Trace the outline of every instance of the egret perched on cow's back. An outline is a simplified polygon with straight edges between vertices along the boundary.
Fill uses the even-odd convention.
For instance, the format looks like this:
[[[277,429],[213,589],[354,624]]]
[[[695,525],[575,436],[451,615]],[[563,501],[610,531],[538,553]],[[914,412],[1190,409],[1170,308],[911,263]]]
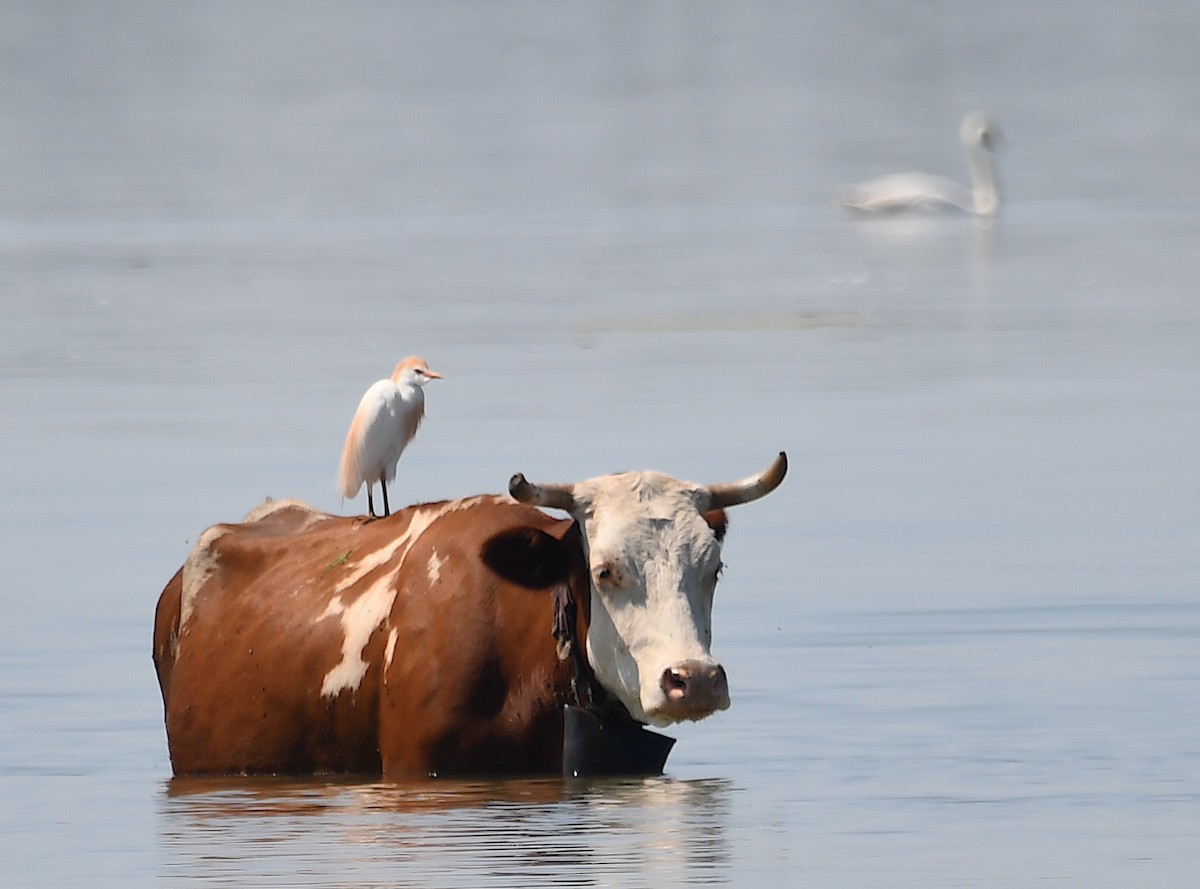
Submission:
[[[966,113],[960,128],[960,137],[966,157],[970,176],[970,188],[940,176],[916,172],[891,174],[852,186],[840,197],[840,203],[848,209],[873,213],[893,213],[909,209],[960,210],[979,216],[992,216],[998,211],[1000,203],[999,188],[991,151],[1000,134],[995,122],[979,110]]]
[[[353,499],[365,482],[367,488],[368,506],[371,517],[377,517],[372,499],[372,486],[379,482],[383,500],[383,518],[390,514],[387,486],[395,477],[397,463],[402,453],[415,434],[424,414],[424,396],[422,387],[432,379],[441,379],[442,375],[429,369],[424,359],[412,355],[400,362],[390,378],[377,381],[363,395],[348,432],[339,469],[339,489],[344,497]]]

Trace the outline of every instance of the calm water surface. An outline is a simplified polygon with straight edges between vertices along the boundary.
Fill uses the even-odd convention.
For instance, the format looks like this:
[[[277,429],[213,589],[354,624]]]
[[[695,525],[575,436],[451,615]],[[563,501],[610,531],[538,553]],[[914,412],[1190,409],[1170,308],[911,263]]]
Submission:
[[[313,4],[12,2],[0,5],[0,491],[4,620],[0,622],[0,849],[6,886],[862,886],[1192,886],[1200,857],[1200,253],[1199,18],[1190,3],[842,4],[718,3]],[[448,377],[429,389],[428,421],[402,462],[393,500],[414,501],[501,490],[512,472],[565,481],[625,468],[656,468],[703,482],[745,476],[786,448],[793,468],[780,491],[733,514],[717,608],[715,650],[731,674],[733,709],[684,728],[664,779],[596,782],[172,781],[149,645],[155,598],[207,524],[238,518],[268,495],[343,511],[332,484],[342,434],[363,387],[414,351]],[[958,217],[852,221],[829,205],[838,184],[909,166],[965,177],[955,132],[962,111],[988,107],[1008,135],[999,157],[1008,203],[991,226]]]

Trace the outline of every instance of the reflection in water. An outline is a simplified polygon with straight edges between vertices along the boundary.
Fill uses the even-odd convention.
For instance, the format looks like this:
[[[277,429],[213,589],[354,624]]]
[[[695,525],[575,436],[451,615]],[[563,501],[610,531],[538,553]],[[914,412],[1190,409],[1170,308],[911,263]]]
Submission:
[[[660,778],[564,782],[557,780],[466,782],[429,782],[407,785],[350,783],[327,780],[172,780],[162,799],[160,816],[163,876],[172,882],[286,883],[292,885],[386,885],[417,883],[424,886],[531,885],[544,882],[569,886],[654,884],[725,883],[731,853],[727,833],[732,785],[724,780],[676,781]]]
[[[967,220],[930,216],[881,217],[875,224],[852,227],[858,254],[850,270],[830,276],[831,282],[849,286],[862,293],[887,294],[876,324],[887,323],[886,305],[902,305],[907,312],[921,313],[892,319],[896,323],[931,325],[943,325],[972,332],[972,347],[979,345],[976,338],[997,322],[992,316],[995,266],[1004,252],[1003,220],[977,216]],[[948,301],[940,298],[948,289],[955,297]]]

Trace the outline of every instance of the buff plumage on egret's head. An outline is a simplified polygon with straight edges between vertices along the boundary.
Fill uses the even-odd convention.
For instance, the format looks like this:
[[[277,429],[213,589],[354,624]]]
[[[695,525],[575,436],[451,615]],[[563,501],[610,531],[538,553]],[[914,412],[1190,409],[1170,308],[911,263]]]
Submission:
[[[926,173],[912,172],[887,175],[851,186],[840,196],[839,203],[851,210],[869,213],[893,213],[913,209],[952,210],[956,209],[980,216],[994,216],[1000,207],[1000,193],[992,151],[1001,134],[994,121],[983,112],[971,111],[964,118],[959,132],[966,156],[971,182],[970,188],[946,178]]]
[[[365,483],[367,490],[369,515],[376,517],[371,487],[376,483],[380,484],[383,500],[383,518],[390,514],[387,485],[394,479],[399,458],[416,433],[424,414],[424,394],[421,388],[432,379],[441,379],[442,375],[430,369],[424,359],[414,356],[401,360],[390,379],[377,380],[363,395],[353,419],[345,441],[339,470],[338,487],[343,497],[354,498]]]

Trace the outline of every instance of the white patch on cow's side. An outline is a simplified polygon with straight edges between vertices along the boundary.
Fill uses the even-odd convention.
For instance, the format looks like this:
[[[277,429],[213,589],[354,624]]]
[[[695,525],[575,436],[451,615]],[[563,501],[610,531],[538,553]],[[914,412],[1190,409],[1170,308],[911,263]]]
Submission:
[[[428,577],[431,585],[435,585],[439,582],[441,568],[446,560],[435,551],[430,557],[428,569]]]
[[[348,605],[335,595],[321,617],[339,616],[343,631],[342,656],[340,662],[324,676],[321,692],[323,697],[334,697],[344,690],[356,691],[369,667],[362,656],[371,635],[386,619],[396,595],[392,581],[395,575],[389,572],[378,579]]]
[[[393,658],[398,636],[398,629],[393,627],[390,631],[385,648],[384,673],[384,678],[386,683],[387,671],[391,664]]]
[[[412,547],[432,524],[448,514],[470,508],[488,500],[495,499],[494,495],[484,495],[445,503],[417,510],[403,532],[380,548],[362,555],[355,561],[345,564],[345,573],[335,588],[335,593],[340,593],[354,586],[368,574],[398,556],[397,568],[402,565]]]
[[[218,557],[212,545],[230,531],[228,525],[216,525],[208,528],[201,534],[185,562],[182,571],[182,583],[179,628],[179,634],[182,635],[194,609],[195,600],[200,590],[214,574],[218,567]]]
[[[458,500],[416,510],[402,533],[379,548],[363,555],[347,566],[346,574],[336,585],[333,597],[318,621],[334,616],[340,617],[344,633],[341,661],[327,673],[322,684],[321,695],[332,698],[345,690],[356,691],[368,669],[362,654],[372,635],[386,619],[396,598],[396,580],[413,546],[436,521],[451,513],[470,508],[495,497],[489,496]],[[394,566],[378,577],[348,605],[344,603],[341,594],[359,584],[371,573],[387,565]],[[388,657],[389,662],[393,648],[389,648]]]

